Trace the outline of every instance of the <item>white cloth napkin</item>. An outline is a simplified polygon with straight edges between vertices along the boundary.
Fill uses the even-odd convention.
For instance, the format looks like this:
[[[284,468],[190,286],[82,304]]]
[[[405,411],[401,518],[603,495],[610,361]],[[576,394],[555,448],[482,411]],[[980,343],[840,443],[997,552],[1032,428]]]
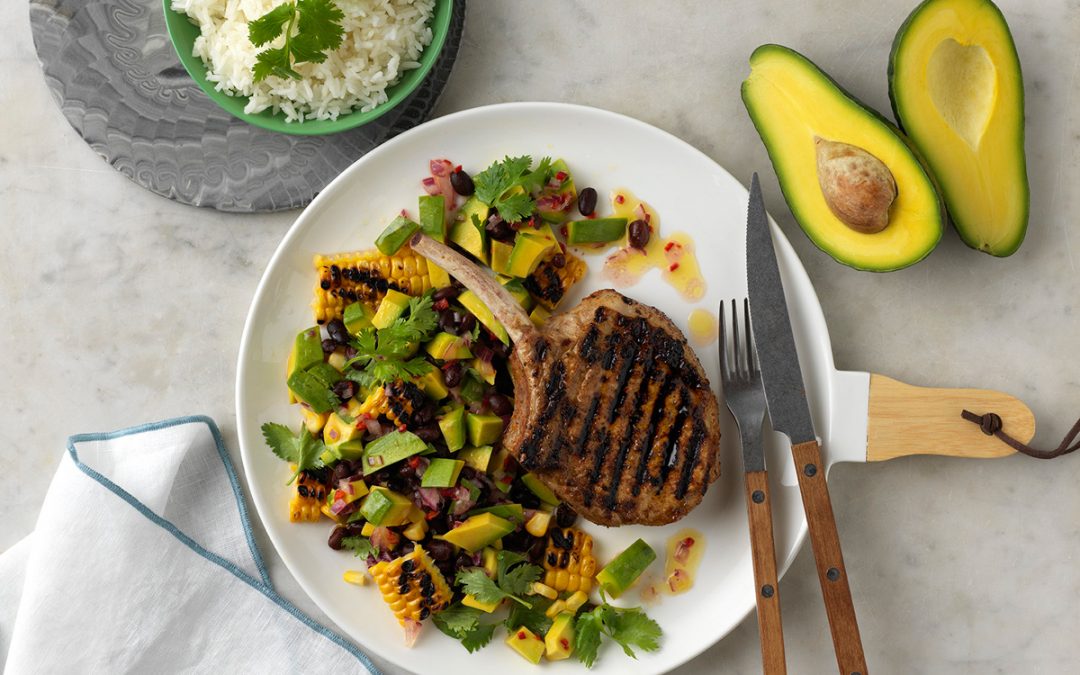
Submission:
[[[237,478],[212,419],[192,416],[109,433],[74,436],[49,489],[34,533],[0,557],[0,649],[6,649],[5,673],[158,673],[165,672],[272,673],[283,672],[378,673],[367,657],[348,641],[313,621],[274,591],[255,543]]]

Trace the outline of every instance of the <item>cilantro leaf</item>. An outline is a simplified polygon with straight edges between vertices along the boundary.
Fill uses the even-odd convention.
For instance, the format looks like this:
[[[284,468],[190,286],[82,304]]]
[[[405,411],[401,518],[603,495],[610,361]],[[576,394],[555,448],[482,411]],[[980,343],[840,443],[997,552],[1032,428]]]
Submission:
[[[596,660],[601,640],[602,621],[595,612],[583,612],[576,618],[575,627],[574,649],[578,659],[588,668],[592,667]]]
[[[512,158],[508,156],[501,161],[496,162],[483,171],[473,177],[476,198],[489,206],[494,206],[500,196],[520,181],[522,174],[531,166],[531,157],[523,156]]]
[[[550,628],[552,624],[552,619],[546,616],[545,612],[551,603],[538,598],[533,601],[533,607],[529,608],[519,604],[512,605],[508,616],[504,623],[508,631],[512,631],[524,626],[536,634],[543,636]]]
[[[286,484],[291,484],[302,471],[323,466],[323,462],[320,457],[325,450],[324,444],[310,434],[306,427],[302,427],[300,435],[296,435],[286,426],[275,423],[264,423],[261,428],[264,439],[275,455],[284,460],[295,464],[297,468],[295,472]]]
[[[551,167],[552,161],[550,157],[544,157],[540,161],[536,169],[532,170],[522,178],[520,183],[525,190],[530,194],[538,192],[544,187],[551,177]]]
[[[509,595],[525,595],[530,591],[533,583],[538,580],[542,572],[540,567],[526,563],[526,556],[510,551],[500,551],[497,558],[497,573],[496,577],[498,586]]]
[[[284,30],[285,26],[292,21],[296,7],[292,2],[281,4],[260,17],[249,22],[248,26],[250,42],[256,47],[260,47],[280,36]]]
[[[358,354],[347,362],[346,377],[368,388],[394,381],[423,377],[435,367],[422,356],[407,359],[415,350],[416,345],[429,339],[438,327],[438,315],[433,308],[431,293],[410,300],[407,316],[396,319],[391,325],[381,329],[365,328],[350,343]]]
[[[519,222],[523,220],[534,213],[536,209],[536,204],[532,197],[526,193],[521,194],[514,194],[496,201],[495,207],[498,212],[500,217],[509,222]]]
[[[495,624],[478,624],[476,627],[462,636],[461,642],[468,652],[472,653],[487,645],[492,639],[495,627]]]
[[[650,618],[639,608],[619,609],[608,606],[612,611],[604,619],[608,634],[621,645],[625,653],[632,658],[637,658],[632,647],[636,647],[646,651],[656,651],[659,647],[659,642],[662,632],[658,624]]]
[[[482,569],[475,568],[467,570],[460,570],[456,577],[456,583],[462,587],[465,593],[474,596],[480,603],[495,603],[512,596],[497,586],[495,582],[489,578]]]
[[[370,538],[359,536],[349,536],[342,539],[342,546],[353,551],[356,557],[363,558],[367,558],[370,556],[377,556],[378,552],[378,548],[371,543]]]
[[[253,80],[258,82],[272,75],[284,78],[301,79],[293,67],[297,62],[325,62],[327,51],[339,48],[343,38],[342,22],[344,15],[332,0],[297,0],[279,5],[262,16],[249,22],[249,41],[258,48],[284,36],[280,47],[265,49],[257,55],[253,71]]]
[[[493,636],[495,624],[480,624],[479,619],[483,611],[457,604],[433,615],[433,621],[438,629],[445,634],[461,641],[462,645],[471,653],[481,648],[490,642]]]

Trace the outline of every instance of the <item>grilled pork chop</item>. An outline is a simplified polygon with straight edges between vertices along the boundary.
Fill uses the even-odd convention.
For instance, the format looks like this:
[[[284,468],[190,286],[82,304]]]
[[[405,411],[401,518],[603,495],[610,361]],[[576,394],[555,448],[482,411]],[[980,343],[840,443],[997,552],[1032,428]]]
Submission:
[[[586,518],[601,525],[643,524],[662,525],[681,519],[700,502],[710,483],[719,476],[719,405],[698,359],[677,327],[661,312],[609,289],[594,292],[572,309],[551,319],[538,331],[513,297],[493,278],[457,252],[423,235],[412,239],[413,249],[451,273],[485,303],[506,329],[514,344],[509,366],[515,389],[515,409],[502,441],[524,467],[533,472],[560,497]]]

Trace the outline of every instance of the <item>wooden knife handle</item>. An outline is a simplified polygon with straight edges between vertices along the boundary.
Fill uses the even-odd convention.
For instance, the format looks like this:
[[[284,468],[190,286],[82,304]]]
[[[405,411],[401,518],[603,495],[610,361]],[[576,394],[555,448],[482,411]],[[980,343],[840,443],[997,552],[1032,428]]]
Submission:
[[[880,461],[908,455],[927,454],[979,458],[1001,457],[1014,453],[1013,449],[994,437],[983,434],[978,425],[961,419],[961,411],[966,409],[979,415],[990,412],[998,413],[1003,422],[1003,429],[1022,443],[1027,443],[1035,434],[1035,420],[1032,412],[1023,402],[1011,396],[997,391],[955,388],[932,388],[913,386],[879,374],[870,374],[866,461]]]
[[[746,500],[749,522],[753,564],[756,588],[757,615],[762,655],[763,671],[766,675],[782,675],[786,673],[786,666],[772,521],[771,503],[766,470],[745,473]]]
[[[822,590],[840,675],[867,675],[866,664],[834,516],[828,491],[820,447],[815,440],[792,446],[794,460],[816,566]]]

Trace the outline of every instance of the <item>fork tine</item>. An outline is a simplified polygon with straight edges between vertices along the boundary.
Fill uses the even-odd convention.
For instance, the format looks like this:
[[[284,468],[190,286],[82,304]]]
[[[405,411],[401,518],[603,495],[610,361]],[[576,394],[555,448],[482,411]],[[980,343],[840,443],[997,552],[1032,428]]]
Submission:
[[[732,300],[732,311],[731,315],[732,319],[732,332],[734,340],[734,350],[733,354],[734,372],[735,377],[742,379],[743,372],[742,367],[741,353],[739,333],[739,323],[737,311],[737,304],[734,298]]]
[[[718,314],[719,320],[719,334],[718,347],[722,380],[726,382],[731,379],[728,367],[727,358],[727,340],[724,301],[721,300]]]
[[[749,377],[753,377],[757,372],[754,356],[755,349],[752,331],[749,302],[747,297],[744,301],[744,315],[745,331],[746,353]]]

